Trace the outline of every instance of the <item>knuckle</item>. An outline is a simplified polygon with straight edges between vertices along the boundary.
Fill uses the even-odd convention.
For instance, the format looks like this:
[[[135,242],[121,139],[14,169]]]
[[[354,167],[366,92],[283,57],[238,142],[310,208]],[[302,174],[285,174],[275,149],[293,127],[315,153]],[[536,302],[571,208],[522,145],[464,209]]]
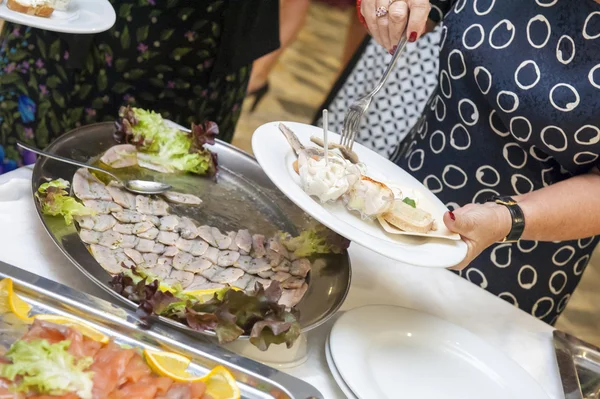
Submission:
[[[394,22],[400,22],[405,21],[408,17],[408,11],[405,9],[401,7],[396,7],[392,10],[390,10],[389,14],[389,18]]]

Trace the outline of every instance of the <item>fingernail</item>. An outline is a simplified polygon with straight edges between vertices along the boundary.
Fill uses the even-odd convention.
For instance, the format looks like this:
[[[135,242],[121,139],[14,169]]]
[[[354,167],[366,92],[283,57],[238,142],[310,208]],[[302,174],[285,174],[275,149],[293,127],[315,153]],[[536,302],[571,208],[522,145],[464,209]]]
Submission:
[[[414,31],[410,34],[409,38],[409,42],[415,42],[417,39],[417,32],[414,32]]]
[[[454,221],[456,220],[455,216],[452,211],[448,211],[448,213],[451,219]]]

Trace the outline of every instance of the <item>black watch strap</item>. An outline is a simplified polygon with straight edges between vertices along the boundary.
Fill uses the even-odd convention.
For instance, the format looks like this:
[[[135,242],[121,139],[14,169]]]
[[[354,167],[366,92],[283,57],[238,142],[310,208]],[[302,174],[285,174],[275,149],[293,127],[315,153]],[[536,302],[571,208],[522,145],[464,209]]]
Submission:
[[[494,196],[487,201],[489,202],[494,202],[498,204],[506,207],[509,211],[511,216],[512,222],[511,229],[509,233],[502,242],[514,242],[518,241],[521,237],[523,233],[525,226],[525,220],[523,212],[521,208],[514,199],[508,196]]]

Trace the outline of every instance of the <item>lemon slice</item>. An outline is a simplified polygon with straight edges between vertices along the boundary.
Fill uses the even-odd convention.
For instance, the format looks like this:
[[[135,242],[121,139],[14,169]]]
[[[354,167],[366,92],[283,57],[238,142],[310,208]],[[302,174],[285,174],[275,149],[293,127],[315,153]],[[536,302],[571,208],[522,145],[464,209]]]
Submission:
[[[31,306],[14,293],[13,286],[13,281],[9,278],[4,278],[0,283],[0,312],[4,313],[11,312],[15,314],[19,319],[27,321],[31,320],[28,315],[31,309]]]
[[[206,386],[205,394],[209,396],[213,399],[239,399],[241,396],[240,390],[232,374],[224,366],[217,366],[204,377],[200,377],[189,374],[186,370],[191,361],[186,357],[175,353],[154,351],[146,349],[144,355],[151,369],[156,373],[162,376],[168,377],[178,382],[204,382]]]
[[[67,317],[59,315],[49,314],[41,314],[33,316],[34,318],[45,321],[70,327],[78,331],[83,335],[93,340],[104,344],[109,342],[109,337],[101,332],[86,324],[77,320]]]
[[[223,366],[217,366],[208,374],[201,379],[206,385],[205,395],[207,395],[214,399],[238,399],[242,396],[240,390],[232,374]]]
[[[168,377],[179,382],[191,382],[200,380],[200,377],[190,375],[186,370],[191,361],[184,356],[171,352],[153,351],[146,349],[144,351],[144,355],[148,364],[153,371],[159,375]]]
[[[184,294],[194,296],[200,299],[209,300],[216,294],[218,294],[218,298],[221,299],[229,289],[237,291],[240,291],[240,289],[236,287],[227,287],[225,288],[207,289],[188,291],[184,291]]]

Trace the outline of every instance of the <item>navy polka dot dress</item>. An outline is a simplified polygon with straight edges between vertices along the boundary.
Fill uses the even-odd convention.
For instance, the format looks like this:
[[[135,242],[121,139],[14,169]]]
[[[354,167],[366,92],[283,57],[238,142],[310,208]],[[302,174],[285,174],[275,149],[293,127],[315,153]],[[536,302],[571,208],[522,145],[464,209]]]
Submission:
[[[434,0],[431,18],[443,21],[440,56],[439,84],[427,104],[423,116],[392,157],[394,161],[417,178],[452,209],[471,203],[483,203],[491,196],[524,194],[590,170],[600,164],[600,5],[592,0]],[[467,268],[460,273],[465,278],[545,322],[553,324],[564,309],[576,287],[598,241],[597,236],[568,242],[544,242],[526,241],[497,244],[485,251]]]

